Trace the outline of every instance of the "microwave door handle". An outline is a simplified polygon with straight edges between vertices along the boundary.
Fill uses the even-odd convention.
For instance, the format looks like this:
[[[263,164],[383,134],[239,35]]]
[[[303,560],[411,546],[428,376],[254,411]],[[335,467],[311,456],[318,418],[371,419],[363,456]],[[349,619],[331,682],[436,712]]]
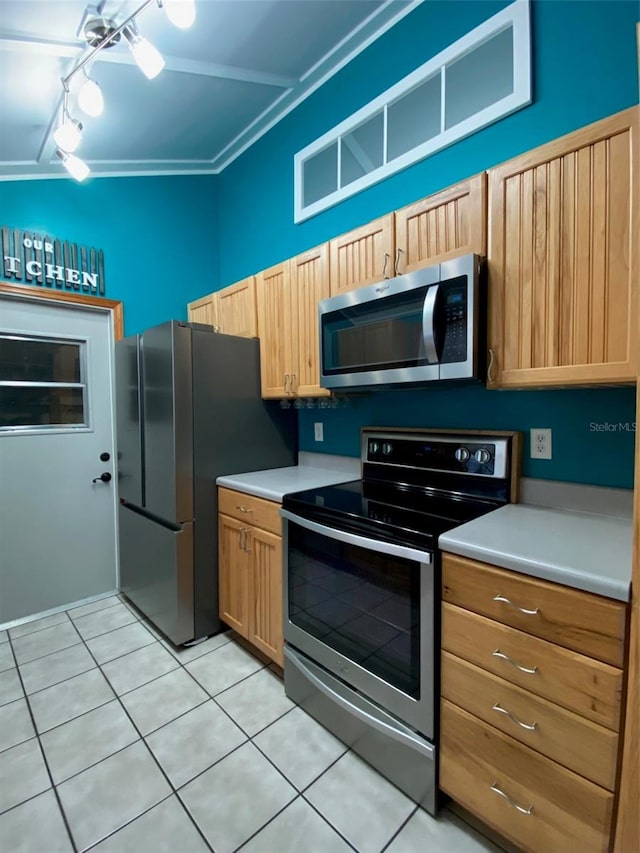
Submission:
[[[435,313],[436,303],[440,285],[437,284],[428,288],[425,298],[423,308],[423,339],[425,355],[429,364],[437,364],[439,359],[436,344]]]

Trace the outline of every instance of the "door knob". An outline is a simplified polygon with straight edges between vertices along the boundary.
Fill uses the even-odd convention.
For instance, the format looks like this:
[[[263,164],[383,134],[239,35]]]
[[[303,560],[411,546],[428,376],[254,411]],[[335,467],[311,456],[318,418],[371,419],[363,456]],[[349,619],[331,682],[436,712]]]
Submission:
[[[96,483],[96,482],[100,481],[104,483],[107,483],[111,481],[112,477],[111,473],[107,472],[103,472],[99,477],[93,478],[92,483]]]

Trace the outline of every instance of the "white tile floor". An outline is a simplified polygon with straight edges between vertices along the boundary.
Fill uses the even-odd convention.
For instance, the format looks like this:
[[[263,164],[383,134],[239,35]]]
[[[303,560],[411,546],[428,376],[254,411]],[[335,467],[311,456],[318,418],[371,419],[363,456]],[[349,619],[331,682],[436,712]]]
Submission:
[[[336,853],[353,850],[369,853],[477,853],[498,849],[445,808],[435,821],[285,697],[280,677],[226,633],[193,647],[176,649],[168,644],[121,599],[112,597],[0,632],[0,849],[9,853],[62,853],[92,849],[100,853],[233,853]]]

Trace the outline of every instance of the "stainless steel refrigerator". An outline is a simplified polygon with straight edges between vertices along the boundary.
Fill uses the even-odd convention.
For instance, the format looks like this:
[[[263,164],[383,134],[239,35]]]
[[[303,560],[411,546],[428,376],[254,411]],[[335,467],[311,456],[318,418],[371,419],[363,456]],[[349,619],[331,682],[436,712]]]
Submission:
[[[216,476],[294,465],[297,458],[297,423],[293,410],[283,411],[276,402],[263,401],[260,396],[259,340],[218,334],[206,326],[171,321],[116,343],[116,382],[120,584],[123,594],[176,645],[215,633],[223,628],[218,615],[218,537]]]

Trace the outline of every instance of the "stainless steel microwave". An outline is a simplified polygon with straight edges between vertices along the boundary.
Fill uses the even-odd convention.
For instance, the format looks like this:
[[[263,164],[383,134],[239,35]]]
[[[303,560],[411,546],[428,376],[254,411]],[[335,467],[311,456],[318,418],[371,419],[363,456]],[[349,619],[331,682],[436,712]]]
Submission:
[[[484,371],[483,360],[486,336],[486,303],[483,260],[477,255],[470,254],[324,300],[319,303],[321,367],[321,386],[334,389],[368,388],[388,384],[423,383],[432,381],[480,379]]]

